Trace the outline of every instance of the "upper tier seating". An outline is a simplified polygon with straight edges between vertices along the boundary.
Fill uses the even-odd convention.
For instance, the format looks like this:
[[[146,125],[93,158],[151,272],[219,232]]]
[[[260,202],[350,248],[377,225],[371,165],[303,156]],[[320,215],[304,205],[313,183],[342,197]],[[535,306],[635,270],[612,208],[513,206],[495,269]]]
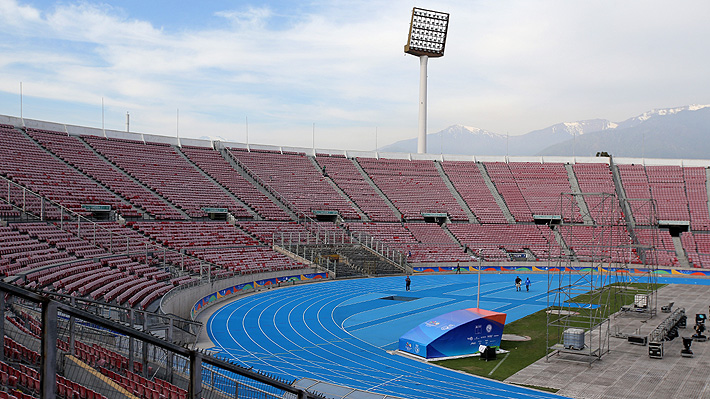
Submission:
[[[290,215],[273,202],[243,177],[215,150],[201,147],[188,147],[184,146],[180,149],[194,163],[256,211],[267,220],[290,220]]]
[[[316,156],[316,160],[326,175],[332,179],[360,208],[372,221],[399,221],[398,217],[379,194],[362,175],[351,160],[341,156],[321,156]]]
[[[505,202],[509,210],[517,222],[533,222],[532,212],[522,193],[514,176],[513,176],[507,163],[499,162],[488,162],[484,164],[487,172],[495,186]]]
[[[569,195],[563,196],[572,192],[565,164],[556,163],[510,162],[508,165],[512,174],[515,178],[522,193],[533,215],[561,215],[565,220],[574,221],[579,221],[580,212],[576,201]]]
[[[699,167],[683,167],[683,180],[685,183],[685,190],[688,201],[691,228],[695,230],[710,230],[710,216],[708,208],[707,176],[705,168]]]
[[[235,217],[246,218],[252,218],[247,210],[206,177],[171,146],[154,143],[145,143],[129,140],[108,139],[92,136],[83,136],[84,140],[88,142],[91,146],[126,172],[180,207],[191,217],[204,217],[208,215],[202,208],[227,208]]]
[[[358,162],[380,189],[392,202],[403,215],[406,220],[424,220],[422,213],[448,213],[450,220],[468,221],[468,217],[449,190],[432,161],[385,159],[358,158]]]
[[[648,225],[657,222],[656,213],[652,210],[656,207],[652,204],[651,197],[651,192],[645,170],[642,165],[626,164],[619,164],[618,168],[628,203],[629,203],[636,224],[643,225]]]
[[[586,203],[590,215],[597,224],[606,225],[621,224],[621,209],[614,185],[612,173],[608,165],[604,163],[595,163],[583,164],[579,163],[572,166],[579,185],[581,192],[590,195],[584,195],[583,198]]]
[[[56,202],[77,213],[84,215],[91,215],[88,211],[82,209],[82,205],[91,204],[111,205],[112,209],[130,217],[138,216],[138,212],[129,204],[94,181],[55,158],[19,131],[14,129],[0,128],[0,174]],[[22,207],[24,198],[28,199],[28,209],[38,215],[43,212],[47,218],[59,219],[60,215],[57,209],[46,206],[42,211],[40,202],[30,195],[24,196],[21,190],[13,188],[9,200],[16,205]]]
[[[115,169],[83,144],[78,138],[57,132],[28,129],[28,134],[60,158],[69,163],[86,174],[96,179],[125,198],[135,206],[143,208],[157,219],[185,219],[183,215],[155,194],[121,172]]]
[[[585,262],[612,262],[625,264],[628,263],[640,263],[636,249],[631,246],[632,242],[628,232],[625,226],[592,226],[570,225],[561,225],[556,227],[567,246],[577,260]]]
[[[405,226],[398,223],[348,223],[345,227],[354,232],[365,232],[377,240],[386,243],[390,248],[394,249],[407,256],[407,261],[411,263],[436,262],[453,262],[470,261],[471,257],[463,251],[462,247],[456,243],[436,224],[425,224],[417,223],[422,227],[412,227],[416,223],[409,223]],[[421,242],[413,232],[414,230],[419,237],[425,238],[426,242]]]
[[[570,195],[564,196],[572,191],[565,166],[560,163],[545,163],[521,162],[499,163],[485,163],[487,170],[492,180],[503,197],[511,212],[518,221],[533,221],[533,215],[560,215],[567,221],[580,221],[580,212],[576,201]]]
[[[646,170],[652,197],[655,201],[657,209],[657,220],[690,221],[688,202],[686,194],[683,169],[679,166],[646,166]]]
[[[360,219],[359,213],[330,184],[323,176],[321,171],[316,168],[304,154],[295,154],[253,151],[249,152],[233,149],[228,152],[259,179],[261,183],[270,187],[279,193],[294,207],[310,217],[314,217],[313,210],[325,210],[338,211],[344,219]]]
[[[458,240],[478,255],[489,261],[499,261],[508,260],[507,252],[523,252],[528,248],[537,259],[548,259],[551,255],[555,256],[559,255],[561,250],[554,237],[554,233],[547,226],[529,225],[483,225],[461,224],[450,224],[446,227],[456,236]]]
[[[486,184],[476,163],[472,162],[458,162],[444,161],[442,166],[456,189],[477,218],[482,223],[506,223],[507,221],[505,217]]]

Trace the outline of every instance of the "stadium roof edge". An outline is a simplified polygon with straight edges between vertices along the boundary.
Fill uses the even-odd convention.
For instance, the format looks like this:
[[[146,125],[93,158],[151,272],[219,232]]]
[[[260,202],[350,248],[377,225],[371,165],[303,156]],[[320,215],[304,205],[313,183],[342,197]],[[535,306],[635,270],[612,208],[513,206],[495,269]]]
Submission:
[[[543,163],[609,163],[609,158],[603,157],[545,156],[495,156],[473,155],[433,154],[404,153],[327,149],[249,144],[234,142],[222,142],[221,145],[228,148],[237,148],[249,150],[263,150],[281,152],[287,151],[307,154],[341,155],[351,158],[374,158],[420,160],[484,162],[520,162]],[[104,137],[104,129],[71,125],[54,122],[43,121],[4,115],[0,115],[0,123],[9,125],[46,130],[65,132],[69,135],[90,135]],[[175,145],[183,145],[212,148],[214,143],[209,140],[180,137],[179,142],[177,137],[159,135],[146,133],[105,130],[106,137]],[[710,159],[674,159],[614,157],[614,164],[628,164],[697,167],[710,167]]]

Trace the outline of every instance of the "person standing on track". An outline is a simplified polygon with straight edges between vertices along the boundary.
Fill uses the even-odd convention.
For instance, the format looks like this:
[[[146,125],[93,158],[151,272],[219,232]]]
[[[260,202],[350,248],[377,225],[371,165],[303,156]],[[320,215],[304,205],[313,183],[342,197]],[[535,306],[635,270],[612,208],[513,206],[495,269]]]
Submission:
[[[526,290],[527,291],[529,292],[529,287],[530,289],[531,282],[529,278],[530,277],[527,277],[525,282]]]
[[[405,283],[406,291],[410,291],[410,288],[411,280],[409,276],[410,275],[407,275],[405,281]]]
[[[522,280],[518,275],[515,280],[515,283],[516,291],[521,291],[521,286]]]

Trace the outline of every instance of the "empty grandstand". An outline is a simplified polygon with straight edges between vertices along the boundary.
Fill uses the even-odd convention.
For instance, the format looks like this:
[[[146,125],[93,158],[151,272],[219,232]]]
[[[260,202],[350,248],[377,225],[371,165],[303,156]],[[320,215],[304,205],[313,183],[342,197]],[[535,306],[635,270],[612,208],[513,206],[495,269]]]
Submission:
[[[693,162],[601,158],[483,159],[412,154],[384,154],[295,149],[184,139],[74,127],[0,116],[0,121],[0,240],[0,273],[9,285],[0,304],[4,350],[0,359],[1,397],[39,397],[51,390],[64,398],[140,397],[146,399],[200,397],[277,397],[306,394],[280,380],[240,369],[193,349],[201,326],[191,320],[195,313],[242,290],[291,284],[309,279],[403,275],[425,270],[452,270],[456,265],[514,267],[522,262],[542,267],[563,255],[583,265],[600,245],[592,231],[604,216],[599,195],[613,197],[613,246],[622,249],[608,256],[608,267],[637,267],[654,258],[658,266],[692,270],[710,269],[709,163]]]

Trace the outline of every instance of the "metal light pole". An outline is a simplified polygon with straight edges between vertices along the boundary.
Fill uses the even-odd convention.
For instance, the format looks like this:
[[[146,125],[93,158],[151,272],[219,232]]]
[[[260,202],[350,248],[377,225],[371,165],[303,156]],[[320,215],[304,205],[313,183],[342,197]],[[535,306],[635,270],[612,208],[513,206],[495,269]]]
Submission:
[[[429,57],[443,57],[449,21],[449,14],[415,7],[412,12],[408,40],[404,48],[405,53],[420,57],[420,74],[418,142],[417,153],[426,153],[427,117],[427,66]]]
[[[483,257],[482,256],[482,249],[479,249],[478,272],[478,280],[477,301],[477,308],[480,309],[480,287],[481,269],[481,265]]]

